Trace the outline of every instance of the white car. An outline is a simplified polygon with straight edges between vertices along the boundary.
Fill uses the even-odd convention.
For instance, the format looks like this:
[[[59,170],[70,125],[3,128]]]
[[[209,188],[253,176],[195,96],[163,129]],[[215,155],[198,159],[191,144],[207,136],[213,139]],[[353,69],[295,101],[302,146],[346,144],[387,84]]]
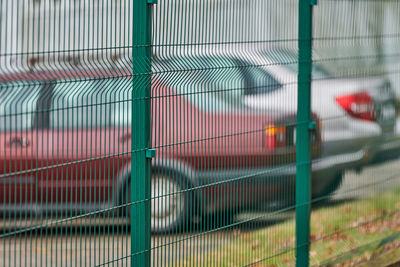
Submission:
[[[358,169],[384,155],[388,155],[389,149],[396,156],[400,150],[400,143],[395,133],[397,113],[397,106],[394,93],[388,81],[382,78],[371,77],[367,78],[350,78],[342,79],[333,77],[319,65],[313,64],[311,89],[312,109],[320,118],[322,123],[322,138],[323,142],[322,153],[322,158],[329,158],[333,165],[337,166],[337,171],[341,173],[344,169],[353,168]],[[290,51],[260,51],[256,56],[246,59],[248,61],[236,60],[242,65],[253,84],[246,86],[248,88],[253,88],[244,93],[243,100],[249,107],[279,110],[286,112],[297,112],[297,54]]]

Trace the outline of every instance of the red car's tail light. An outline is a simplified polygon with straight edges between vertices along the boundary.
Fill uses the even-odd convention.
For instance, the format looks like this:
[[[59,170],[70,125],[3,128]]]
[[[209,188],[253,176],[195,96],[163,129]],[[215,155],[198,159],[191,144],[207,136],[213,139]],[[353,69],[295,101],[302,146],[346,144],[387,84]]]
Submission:
[[[341,96],[336,97],[336,102],[351,116],[355,118],[370,121],[375,121],[374,110],[374,104],[372,99],[370,95],[366,92],[359,92],[361,93],[352,94]]]
[[[287,142],[287,128],[284,126],[279,126],[272,124],[268,124],[270,125],[266,125],[264,132],[264,145],[269,149],[273,149],[278,147],[282,147],[286,146]]]

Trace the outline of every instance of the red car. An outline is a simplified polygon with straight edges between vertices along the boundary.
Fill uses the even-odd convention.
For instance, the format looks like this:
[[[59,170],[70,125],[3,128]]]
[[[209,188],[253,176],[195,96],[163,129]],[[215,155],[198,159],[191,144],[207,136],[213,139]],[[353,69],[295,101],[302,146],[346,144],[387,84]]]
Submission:
[[[240,76],[240,68],[233,67],[203,71],[154,73],[152,81],[152,147],[157,151],[152,163],[152,231],[158,232],[174,230],[183,222],[199,214],[229,210],[234,212],[247,207],[267,206],[278,201],[286,203],[294,202],[295,174],[295,116],[291,114],[277,114],[269,110],[252,110],[242,104],[240,90],[246,90],[246,76]],[[137,115],[132,114],[132,80],[120,70],[106,70],[19,73],[0,77],[0,206],[3,216],[22,213],[35,214],[43,212],[82,213],[114,207],[118,205],[129,203],[131,170],[131,139],[140,128],[131,133],[130,121]],[[319,195],[327,190],[335,178],[326,175],[328,169],[315,167],[313,195]],[[313,156],[317,158],[320,142],[320,130],[318,126],[313,135]],[[111,79],[101,79],[100,75],[117,76]],[[211,65],[216,63],[208,58]]]

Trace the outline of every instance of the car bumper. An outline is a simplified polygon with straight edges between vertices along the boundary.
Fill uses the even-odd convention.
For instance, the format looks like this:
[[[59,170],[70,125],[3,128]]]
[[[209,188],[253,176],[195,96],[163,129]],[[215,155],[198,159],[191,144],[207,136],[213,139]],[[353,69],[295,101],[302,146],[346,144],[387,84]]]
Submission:
[[[373,155],[371,159],[370,164],[377,164],[392,160],[400,157],[400,135],[394,134],[393,135],[389,135],[385,137],[381,137],[383,138],[371,147],[371,152]]]
[[[223,170],[216,170],[204,171],[195,173],[197,182],[193,187],[199,206],[204,213],[210,213],[221,210],[228,210],[252,207],[252,208],[276,206],[278,203],[288,205],[295,203],[296,166],[295,163],[268,168],[255,168]],[[312,196],[317,196],[333,183],[345,168],[352,166],[366,160],[368,153],[362,150],[357,152],[319,158],[312,161]]]
[[[374,155],[370,163],[373,164],[381,163],[387,161],[395,159],[400,157],[400,117],[397,117],[393,130],[390,129],[380,135],[379,140],[375,142],[371,150]]]

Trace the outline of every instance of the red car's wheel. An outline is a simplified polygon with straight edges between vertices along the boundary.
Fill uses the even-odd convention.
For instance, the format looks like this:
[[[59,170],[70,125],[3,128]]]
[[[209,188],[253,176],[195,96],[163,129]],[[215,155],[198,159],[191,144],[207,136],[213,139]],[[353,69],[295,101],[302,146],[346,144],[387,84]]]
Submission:
[[[175,231],[179,230],[186,217],[189,200],[187,196],[187,192],[182,192],[183,189],[178,182],[164,174],[156,173],[152,175],[151,184],[151,231],[154,233],[159,233]],[[125,190],[125,199],[124,203],[130,203],[131,195],[129,183]],[[128,205],[126,211],[128,218],[130,214],[130,205]]]

